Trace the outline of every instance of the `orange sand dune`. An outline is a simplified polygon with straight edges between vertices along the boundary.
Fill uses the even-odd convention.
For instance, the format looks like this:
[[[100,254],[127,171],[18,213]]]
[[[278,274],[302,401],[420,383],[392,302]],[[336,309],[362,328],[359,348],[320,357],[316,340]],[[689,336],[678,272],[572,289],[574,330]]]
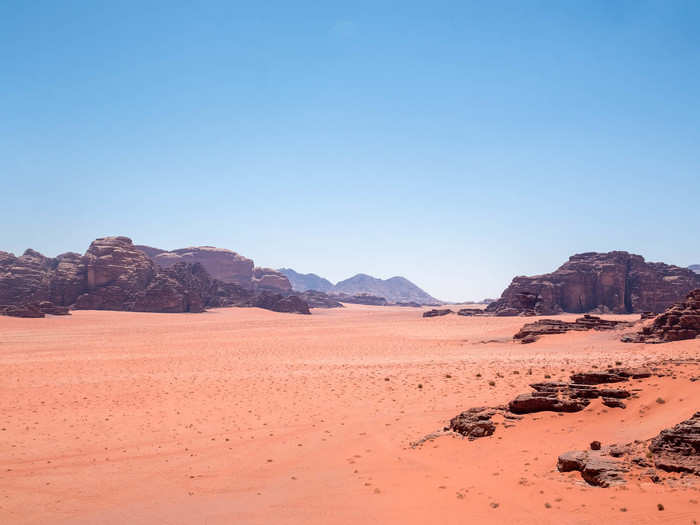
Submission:
[[[576,473],[557,473],[556,456],[569,449],[584,449],[594,438],[606,444],[648,438],[700,410],[700,388],[688,378],[699,373],[695,365],[677,366],[675,376],[633,381],[643,391],[625,410],[604,408],[597,399],[583,412],[562,415],[550,413],[532,414],[508,429],[500,425],[493,436],[472,442],[447,435],[411,449],[409,443],[441,428],[460,411],[473,406],[502,404],[547,375],[565,379],[570,372],[622,361],[626,366],[664,358],[700,357],[700,340],[656,345],[619,344],[619,332],[579,332],[545,337],[530,346],[512,343],[509,338],[529,319],[447,317],[422,319],[420,309],[354,306],[345,309],[316,311],[308,317],[251,309],[220,309],[201,314],[159,314],[77,311],[71,316],[32,320],[0,317],[0,523],[154,524],[307,523],[691,523],[700,516],[700,482],[675,477],[662,485],[634,478],[623,487],[603,489],[587,486]]]

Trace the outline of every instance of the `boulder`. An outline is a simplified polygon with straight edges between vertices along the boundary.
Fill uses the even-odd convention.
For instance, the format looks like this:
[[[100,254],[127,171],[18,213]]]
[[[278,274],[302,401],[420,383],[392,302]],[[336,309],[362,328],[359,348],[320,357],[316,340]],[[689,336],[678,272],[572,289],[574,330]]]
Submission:
[[[558,456],[557,467],[560,472],[580,471],[583,479],[592,486],[607,487],[620,484],[625,482],[623,475],[629,470],[623,463],[605,456],[599,451],[599,447],[589,451],[570,451]]]
[[[587,407],[590,402],[584,398],[575,398],[559,396],[555,393],[543,392],[534,392],[519,395],[509,403],[508,407],[511,412],[517,414],[524,414],[544,411],[565,412],[577,412]]]
[[[502,413],[502,410],[486,407],[475,407],[461,413],[450,420],[450,424],[448,428],[466,437],[471,440],[488,436],[493,434],[496,428],[494,422],[491,421],[492,416],[498,413]]]

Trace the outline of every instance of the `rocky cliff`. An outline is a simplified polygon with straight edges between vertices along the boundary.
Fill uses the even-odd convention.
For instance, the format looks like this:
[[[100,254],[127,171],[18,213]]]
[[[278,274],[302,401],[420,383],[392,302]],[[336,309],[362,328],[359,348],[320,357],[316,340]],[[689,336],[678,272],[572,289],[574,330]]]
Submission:
[[[233,283],[250,290],[264,290],[278,292],[288,292],[292,290],[292,286],[287,278],[278,271],[268,268],[255,267],[253,261],[237,253],[227,249],[205,246],[184,248],[168,251],[143,245],[134,246],[143,252],[157,265],[163,268],[168,268],[179,262],[200,263],[212,277],[226,283]]]
[[[521,276],[515,278],[499,299],[487,306],[487,312],[498,315],[527,315],[542,314],[549,315],[563,312],[582,313],[606,313],[661,312],[671,304],[683,298],[690,290],[700,287],[700,276],[688,269],[661,263],[646,262],[643,257],[621,251],[605,253],[585,253],[575,255],[553,273],[530,277]]]
[[[157,265],[152,259],[168,253],[153,248],[151,252],[137,248],[128,237],[104,237],[92,242],[84,256],[70,252],[54,258],[48,258],[33,250],[28,250],[20,257],[0,251],[0,305],[24,306],[49,301],[58,307],[71,306],[77,309],[97,309],[154,312],[202,312],[206,307],[225,306],[260,306],[271,310],[308,313],[308,307],[300,298],[289,299],[289,292],[283,296],[268,293],[267,288],[284,291],[285,280],[274,271],[254,268],[251,260],[248,280],[241,287],[232,277],[229,283],[213,278],[204,265],[190,257],[181,257],[163,265]],[[243,267],[248,260],[234,254],[234,258],[226,256],[222,265],[236,268],[235,263],[244,261],[238,268]]]
[[[685,299],[671,306],[655,318],[651,324],[644,326],[637,334],[623,335],[622,342],[662,343],[690,339],[700,338],[700,288],[690,292]]]

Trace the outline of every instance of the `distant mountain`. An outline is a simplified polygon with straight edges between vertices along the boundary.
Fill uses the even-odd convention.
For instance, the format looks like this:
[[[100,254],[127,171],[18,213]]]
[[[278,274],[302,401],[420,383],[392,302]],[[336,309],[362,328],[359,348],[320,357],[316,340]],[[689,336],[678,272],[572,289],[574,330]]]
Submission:
[[[293,289],[298,291],[317,290],[332,294],[345,294],[350,296],[367,295],[382,297],[392,303],[403,303],[414,302],[422,304],[436,304],[441,302],[436,299],[405,278],[396,276],[385,280],[376,278],[365,274],[358,274],[348,279],[339,282],[334,285],[329,281],[315,274],[300,274],[290,268],[283,268],[278,270],[289,279]]]
[[[700,264],[693,264],[695,265],[690,265],[688,268],[692,270],[697,273],[700,273]]]
[[[333,290],[334,286],[330,281],[313,273],[301,274],[290,268],[280,268],[278,271],[287,277],[292,286],[293,290],[302,292],[310,290],[314,290],[328,293]]]

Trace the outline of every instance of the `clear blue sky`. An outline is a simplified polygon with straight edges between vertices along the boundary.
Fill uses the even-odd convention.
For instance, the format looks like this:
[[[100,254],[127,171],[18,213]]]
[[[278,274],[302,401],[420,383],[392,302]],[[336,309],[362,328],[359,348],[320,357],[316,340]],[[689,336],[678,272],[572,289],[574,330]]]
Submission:
[[[335,281],[361,271],[381,277],[404,275],[441,299],[474,299],[498,295],[514,275],[550,272],[574,252],[622,249],[681,266],[700,262],[700,2],[552,1],[484,2],[245,2],[35,2],[6,0],[0,6],[0,249],[17,253],[30,246],[52,256],[67,250],[83,252],[94,237],[123,234],[141,243],[167,248],[206,244],[234,249],[263,265],[317,273]]]

